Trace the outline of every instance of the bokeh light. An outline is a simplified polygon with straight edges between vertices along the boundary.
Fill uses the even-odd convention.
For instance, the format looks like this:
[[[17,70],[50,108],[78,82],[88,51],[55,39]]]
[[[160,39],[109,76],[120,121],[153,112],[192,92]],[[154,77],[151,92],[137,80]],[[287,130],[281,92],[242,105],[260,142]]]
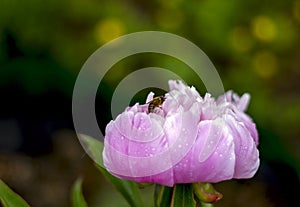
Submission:
[[[277,72],[278,68],[278,64],[277,59],[275,55],[268,51],[259,51],[254,55],[253,60],[254,69],[258,75],[259,76],[263,78],[270,78]]]
[[[292,9],[294,18],[300,23],[300,1],[295,1]]]
[[[272,41],[276,38],[277,30],[276,26],[271,18],[270,18],[266,16],[258,16],[254,18],[252,24],[252,29],[253,35],[257,38],[262,41],[268,42]]]
[[[121,20],[116,18],[110,18],[102,20],[96,25],[95,32],[96,38],[100,44],[102,44],[110,41],[125,34],[125,27]]]

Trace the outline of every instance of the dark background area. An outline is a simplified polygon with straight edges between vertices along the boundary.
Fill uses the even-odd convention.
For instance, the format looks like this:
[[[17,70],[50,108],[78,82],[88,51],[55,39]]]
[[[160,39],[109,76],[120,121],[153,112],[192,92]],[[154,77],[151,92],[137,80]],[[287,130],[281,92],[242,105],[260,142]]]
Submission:
[[[130,0],[83,0],[47,1],[31,0],[27,1],[7,0],[0,0],[0,148],[0,177],[34,207],[39,206],[59,207],[70,206],[69,198],[70,188],[75,179],[81,175],[84,179],[84,192],[90,206],[128,206],[119,194],[104,180],[78,142],[73,126],[72,117],[72,91],[77,75],[85,61],[95,50],[110,40],[128,33],[147,30],[154,30],[170,32],[182,36],[199,46],[209,57],[215,65],[220,75],[226,90],[232,89],[239,94],[246,92],[251,93],[251,100],[248,112],[257,124],[259,132],[261,163],[260,169],[253,179],[228,181],[216,184],[216,188],[224,194],[224,198],[215,206],[296,206],[300,188],[299,184],[300,170],[300,84],[300,0],[274,1],[251,1],[231,0],[227,1],[207,0],[196,1]],[[103,130],[111,118],[110,111],[110,100],[115,87],[124,76],[139,68],[152,66],[174,68],[189,84],[199,88],[203,96],[202,85],[186,66],[173,58],[151,54],[140,54],[128,58],[113,67],[100,84],[96,111],[106,112],[99,116],[99,127]],[[144,93],[139,93],[135,98],[140,101],[144,98]],[[145,194],[145,199],[150,199],[151,195]]]

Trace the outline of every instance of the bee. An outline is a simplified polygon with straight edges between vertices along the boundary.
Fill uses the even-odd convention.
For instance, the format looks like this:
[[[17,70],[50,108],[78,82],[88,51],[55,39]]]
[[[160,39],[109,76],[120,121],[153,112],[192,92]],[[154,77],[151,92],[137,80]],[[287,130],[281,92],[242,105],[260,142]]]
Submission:
[[[152,101],[149,102],[148,108],[148,112],[151,113],[153,112],[156,107],[160,107],[164,101],[165,99],[165,97],[163,96],[157,96],[159,97],[154,97]]]

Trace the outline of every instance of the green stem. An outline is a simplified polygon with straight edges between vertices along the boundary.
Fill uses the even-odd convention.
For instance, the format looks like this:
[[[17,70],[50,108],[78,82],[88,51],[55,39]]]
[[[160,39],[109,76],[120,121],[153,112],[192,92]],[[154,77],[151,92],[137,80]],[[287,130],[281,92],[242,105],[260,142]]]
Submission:
[[[194,196],[192,184],[176,184],[174,187],[172,199],[170,207],[196,207],[196,202],[194,198]]]
[[[201,206],[204,207],[213,207],[213,204],[209,203],[207,203],[201,202]]]
[[[154,196],[155,202],[154,200],[155,206],[156,207],[164,207],[170,205],[172,197],[173,189],[172,187],[168,187],[156,184],[155,187]]]
[[[213,207],[213,203],[214,203],[222,198],[222,194],[217,191],[213,188],[212,184],[208,183],[190,183],[188,184],[177,184],[172,188],[160,185],[156,185],[155,190],[154,196],[155,202],[155,207],[167,207],[165,206],[174,207]]]

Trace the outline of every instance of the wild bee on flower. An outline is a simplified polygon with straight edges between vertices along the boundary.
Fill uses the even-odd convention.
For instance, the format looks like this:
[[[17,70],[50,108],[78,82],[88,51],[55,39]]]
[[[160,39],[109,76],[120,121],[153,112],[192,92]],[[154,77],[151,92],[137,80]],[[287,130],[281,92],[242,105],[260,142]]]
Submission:
[[[149,104],[148,107],[148,111],[149,113],[153,113],[153,112],[156,107],[160,107],[163,103],[165,99],[165,97],[163,96],[157,96],[159,97],[154,97],[153,100],[152,100],[147,104]]]

